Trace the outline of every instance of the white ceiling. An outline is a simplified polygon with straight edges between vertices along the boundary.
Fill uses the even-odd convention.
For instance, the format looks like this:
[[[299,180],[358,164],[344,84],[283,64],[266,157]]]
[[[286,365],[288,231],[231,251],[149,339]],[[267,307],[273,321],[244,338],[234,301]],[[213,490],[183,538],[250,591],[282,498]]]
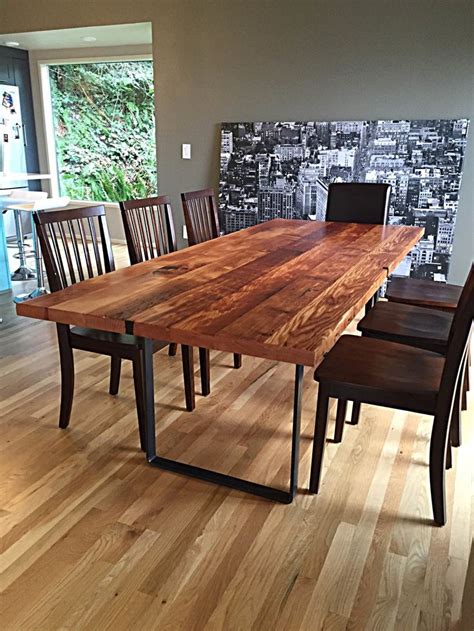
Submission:
[[[0,45],[7,45],[7,42],[14,41],[21,45],[16,47],[28,50],[47,50],[54,49],[103,47],[148,44],[152,44],[152,30],[151,23],[143,23],[85,27],[79,28],[0,35]],[[95,41],[84,41],[83,37],[96,37]]]

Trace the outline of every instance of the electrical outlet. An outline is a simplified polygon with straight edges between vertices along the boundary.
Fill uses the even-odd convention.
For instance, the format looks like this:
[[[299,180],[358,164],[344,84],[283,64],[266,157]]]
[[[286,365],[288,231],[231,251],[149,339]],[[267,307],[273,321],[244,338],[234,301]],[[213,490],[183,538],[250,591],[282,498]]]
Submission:
[[[191,144],[182,144],[182,159],[191,159]]]

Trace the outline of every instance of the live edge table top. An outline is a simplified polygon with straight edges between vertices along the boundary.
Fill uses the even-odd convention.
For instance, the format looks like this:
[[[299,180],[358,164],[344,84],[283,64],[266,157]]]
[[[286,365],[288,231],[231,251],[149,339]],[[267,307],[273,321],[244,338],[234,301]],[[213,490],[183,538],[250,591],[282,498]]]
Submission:
[[[25,316],[119,333],[132,332],[138,336],[254,356],[313,367],[318,364],[348,324],[421,237],[424,230],[414,227],[286,220],[277,219],[142,263],[75,284],[61,291],[18,304],[16,313]]]

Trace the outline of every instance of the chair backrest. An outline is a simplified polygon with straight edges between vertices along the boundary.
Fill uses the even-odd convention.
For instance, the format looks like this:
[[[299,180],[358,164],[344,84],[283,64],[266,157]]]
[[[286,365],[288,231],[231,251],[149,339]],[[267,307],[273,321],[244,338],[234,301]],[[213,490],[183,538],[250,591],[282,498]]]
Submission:
[[[374,224],[385,224],[387,220],[391,187],[387,184],[353,183],[333,183],[329,185],[326,215],[326,221],[333,221]]]
[[[452,410],[456,388],[461,377],[461,369],[469,340],[474,313],[474,264],[473,264],[465,284],[456,309],[449,333],[447,352],[437,400],[436,417],[442,419],[450,418]]]
[[[51,292],[57,291],[77,282],[115,270],[111,243],[106,220],[106,214],[104,206],[93,206],[66,210],[61,210],[35,213],[33,214]]]
[[[127,244],[131,265],[176,251],[176,240],[170,201],[168,195],[148,198],[124,201],[120,203],[121,212]]]
[[[189,245],[193,245],[207,241],[216,238],[220,236],[220,229],[217,209],[213,188],[181,194],[185,222],[187,230],[188,240]]]

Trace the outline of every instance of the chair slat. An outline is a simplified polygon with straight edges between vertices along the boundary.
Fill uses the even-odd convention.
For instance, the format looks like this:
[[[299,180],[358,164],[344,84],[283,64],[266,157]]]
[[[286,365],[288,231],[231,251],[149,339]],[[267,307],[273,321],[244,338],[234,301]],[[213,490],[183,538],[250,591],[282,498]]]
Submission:
[[[51,239],[52,243],[59,277],[63,286],[67,286],[68,284],[67,278],[64,267],[60,250],[59,245],[58,237],[53,223],[49,226],[50,230]]]
[[[72,283],[75,283],[76,281],[75,271],[69,249],[68,239],[67,239],[63,224],[59,223],[58,226],[58,230],[62,240],[62,246],[65,254],[68,267],[69,271],[69,275]]]
[[[93,273],[90,256],[89,250],[85,233],[84,226],[82,220],[79,220],[78,223],[79,233],[81,238],[82,248],[83,251],[89,278],[93,278]]]
[[[74,252],[76,265],[76,269],[78,273],[79,279],[81,281],[85,280],[78,247],[76,234],[74,230],[74,225],[72,219],[70,222],[68,219],[67,223],[71,240],[73,252]]]
[[[99,275],[103,275],[102,265],[98,245],[98,241],[93,218],[89,217],[88,216],[87,220],[92,241],[92,246],[95,257],[97,271]]]
[[[154,247],[153,257],[157,257],[160,256],[161,250],[161,246],[160,231],[162,235],[164,231],[163,231],[161,223],[161,213],[154,213],[152,208],[149,206],[149,211],[150,215],[151,225],[153,233],[153,238],[149,241],[152,248]]]

